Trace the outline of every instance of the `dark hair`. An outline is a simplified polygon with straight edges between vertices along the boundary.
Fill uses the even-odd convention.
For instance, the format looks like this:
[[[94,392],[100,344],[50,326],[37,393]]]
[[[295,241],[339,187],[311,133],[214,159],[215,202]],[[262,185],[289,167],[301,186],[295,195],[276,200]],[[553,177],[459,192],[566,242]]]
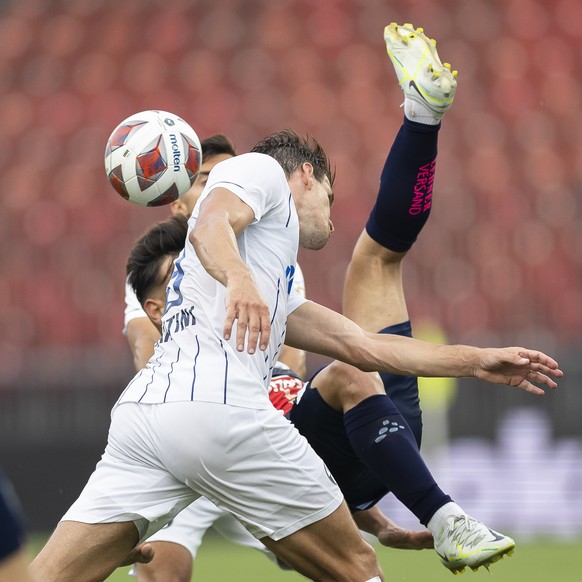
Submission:
[[[282,167],[288,179],[303,163],[308,162],[314,167],[314,179],[321,181],[327,176],[332,186],[335,179],[335,171],[331,171],[329,159],[322,146],[314,139],[309,136],[302,137],[292,130],[286,129],[269,135],[255,145],[251,151],[266,154],[274,158]]]
[[[136,241],[130,253],[126,266],[126,273],[128,282],[136,294],[138,301],[143,305],[149,294],[156,287],[162,284],[168,273],[160,273],[165,258],[169,256],[175,257],[184,249],[187,232],[187,218],[181,215],[176,215],[153,226]]]
[[[201,145],[203,160],[216,155],[225,154],[236,156],[236,151],[234,145],[229,139],[229,138],[222,134],[214,134],[202,140],[201,141]]]

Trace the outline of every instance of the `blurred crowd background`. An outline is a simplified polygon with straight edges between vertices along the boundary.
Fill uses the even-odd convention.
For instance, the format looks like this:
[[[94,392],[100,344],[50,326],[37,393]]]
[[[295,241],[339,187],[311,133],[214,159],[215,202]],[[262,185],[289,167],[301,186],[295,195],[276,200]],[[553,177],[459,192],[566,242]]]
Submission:
[[[382,28],[391,21],[412,23],[437,40],[440,56],[460,72],[457,99],[443,122],[431,221],[406,261],[405,281],[412,322],[425,338],[480,345],[524,344],[553,354],[567,373],[557,393],[540,398],[470,382],[447,383],[428,394],[425,407],[430,458],[466,509],[495,510],[493,525],[536,535],[582,536],[582,280],[581,182],[582,178],[582,3],[575,0],[201,0],[0,0],[0,460],[17,486],[32,528],[50,529],[79,491],[104,446],[110,407],[133,373],[123,328],[125,262],[132,243],[150,225],[169,216],[169,209],[145,209],[122,200],[106,181],[103,164],[104,145],[112,129],[129,114],[148,109],[164,109],[184,117],[202,138],[216,132],[226,133],[242,153],[269,132],[287,127],[318,138],[338,168],[333,215],[336,231],[326,250],[300,253],[310,298],[340,310],[343,275],[355,242],[373,205],[383,161],[402,120],[402,95],[385,51]]]

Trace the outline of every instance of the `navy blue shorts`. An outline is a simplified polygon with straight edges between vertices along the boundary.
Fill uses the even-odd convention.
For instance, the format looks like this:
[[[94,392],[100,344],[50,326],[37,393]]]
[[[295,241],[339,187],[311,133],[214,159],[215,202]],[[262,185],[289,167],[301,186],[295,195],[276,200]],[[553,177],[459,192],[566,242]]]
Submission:
[[[0,468],[0,561],[21,548],[24,542],[24,528],[21,509],[17,497],[11,484]]]
[[[312,388],[310,380],[300,401],[294,405],[287,416],[302,435],[306,437],[312,447],[323,460],[336,480],[351,510],[362,510],[373,506],[389,492],[385,485],[379,480],[353,450],[346,433],[343,421],[343,414],[330,407],[322,398],[316,388]],[[383,379],[386,391],[410,426],[419,445],[422,431],[422,421],[418,393],[418,385],[416,377],[407,377],[388,374],[384,374]],[[410,322],[405,322],[385,329],[380,333],[393,333],[407,336],[411,336]]]

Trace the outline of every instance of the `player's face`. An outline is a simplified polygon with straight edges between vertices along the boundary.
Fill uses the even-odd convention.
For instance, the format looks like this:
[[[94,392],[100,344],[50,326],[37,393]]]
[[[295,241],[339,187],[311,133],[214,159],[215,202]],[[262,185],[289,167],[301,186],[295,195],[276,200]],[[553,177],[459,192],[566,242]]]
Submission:
[[[188,192],[182,196],[181,201],[183,203],[176,207],[176,212],[183,214],[187,217],[191,216],[192,211],[202,192],[207,182],[210,171],[220,162],[233,157],[229,154],[217,154],[204,160],[201,166],[200,172],[195,182]]]
[[[300,245],[305,248],[315,250],[320,249],[327,244],[333,231],[333,224],[330,219],[331,209],[333,202],[333,192],[329,180],[326,176],[322,182],[312,179],[311,187],[305,191],[301,198],[301,202],[297,207],[300,225]]]

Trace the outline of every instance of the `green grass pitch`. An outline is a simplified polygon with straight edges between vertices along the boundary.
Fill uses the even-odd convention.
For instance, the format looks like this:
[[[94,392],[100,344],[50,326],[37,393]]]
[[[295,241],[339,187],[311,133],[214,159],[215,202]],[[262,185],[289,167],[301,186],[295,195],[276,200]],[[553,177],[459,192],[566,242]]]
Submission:
[[[561,543],[551,540],[520,544],[519,540],[513,556],[505,558],[492,566],[489,573],[483,567],[476,573],[467,568],[462,576],[454,576],[441,565],[435,553],[431,551],[412,552],[387,549],[379,546],[377,551],[384,573],[386,582],[439,582],[443,581],[476,582],[482,581],[501,582],[582,582],[582,540],[570,543]],[[296,573],[281,571],[267,559],[255,551],[237,546],[216,536],[207,535],[195,563],[193,580],[197,582],[297,582],[306,579]],[[130,582],[135,579],[128,575],[128,568],[121,568],[107,579],[111,582]],[[33,553],[44,542],[44,538],[34,538],[32,546]]]

